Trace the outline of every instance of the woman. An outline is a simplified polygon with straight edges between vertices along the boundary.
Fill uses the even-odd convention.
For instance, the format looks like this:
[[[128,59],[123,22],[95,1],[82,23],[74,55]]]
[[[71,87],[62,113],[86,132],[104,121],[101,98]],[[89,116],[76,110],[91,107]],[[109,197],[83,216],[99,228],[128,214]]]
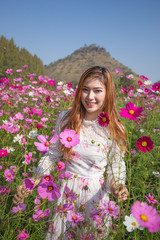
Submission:
[[[69,173],[72,177],[66,181],[62,181],[60,192],[62,196],[56,201],[59,209],[65,204],[71,204],[76,200],[72,216],[68,214],[66,219],[57,211],[53,218],[53,229],[47,233],[47,239],[66,239],[69,234],[74,235],[73,239],[78,239],[75,235],[75,230],[80,237],[82,228],[77,226],[75,219],[79,217],[79,226],[82,219],[84,224],[94,226],[99,222],[95,217],[95,209],[99,203],[103,203],[105,201],[109,201],[109,192],[120,201],[126,200],[128,195],[128,191],[125,185],[125,181],[126,171],[123,157],[126,150],[126,137],[124,127],[119,121],[118,114],[115,104],[115,91],[111,76],[108,70],[104,67],[94,66],[85,71],[81,76],[75,96],[75,100],[72,109],[61,113],[57,121],[55,130],[58,135],[66,129],[73,129],[80,137],[80,143],[73,147],[68,148],[59,142],[51,145],[49,150],[45,156],[41,158],[34,176],[35,183],[38,185],[44,175],[48,175],[53,169],[53,165],[63,157],[65,161],[65,171]],[[24,186],[20,186],[14,199],[15,204],[23,202],[24,198],[28,193],[24,188]],[[105,220],[105,229],[109,229],[111,222],[110,218],[106,213]],[[69,200],[67,196],[72,191],[73,201]],[[71,231],[71,220],[72,222],[73,231]],[[77,211],[80,215],[75,215]]]

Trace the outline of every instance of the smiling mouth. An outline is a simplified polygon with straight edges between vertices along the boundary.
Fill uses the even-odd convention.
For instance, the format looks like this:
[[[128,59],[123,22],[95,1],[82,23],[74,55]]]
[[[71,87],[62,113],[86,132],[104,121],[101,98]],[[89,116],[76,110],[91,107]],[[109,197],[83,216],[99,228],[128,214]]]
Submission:
[[[94,106],[94,103],[87,103],[86,102],[87,106],[91,107]]]

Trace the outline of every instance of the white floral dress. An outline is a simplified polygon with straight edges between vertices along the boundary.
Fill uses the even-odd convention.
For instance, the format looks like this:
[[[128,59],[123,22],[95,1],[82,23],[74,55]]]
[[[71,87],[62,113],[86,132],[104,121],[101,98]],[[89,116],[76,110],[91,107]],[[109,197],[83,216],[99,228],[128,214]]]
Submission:
[[[80,133],[80,143],[73,148],[74,155],[72,160],[66,162],[66,166],[65,171],[72,173],[74,177],[70,180],[67,181],[63,180],[60,191],[61,193],[61,197],[58,201],[58,203],[65,204],[64,189],[66,185],[71,190],[78,196],[76,203],[77,209],[81,206],[85,206],[85,211],[84,216],[86,219],[89,217],[89,213],[94,209],[95,204],[101,201],[105,200],[109,200],[109,195],[110,191],[109,184],[114,175],[114,177],[119,180],[120,183],[125,184],[126,170],[125,164],[123,158],[124,153],[120,151],[120,150],[115,141],[110,138],[107,128],[102,127],[98,124],[97,120],[93,121],[89,121],[84,119],[82,125]],[[50,150],[40,160],[36,171],[42,175],[48,175],[54,168],[55,163],[61,159],[61,155],[56,143],[50,146]],[[48,232],[46,238],[47,240],[66,239],[64,234],[64,236],[59,238],[60,234],[64,233],[68,227],[70,226],[66,219],[67,218],[61,218],[57,215],[60,213],[56,213],[53,217],[55,230],[54,232]],[[59,115],[56,126],[55,130],[58,135],[60,133],[59,124],[61,119],[65,115],[66,110]],[[105,170],[107,175],[107,181],[104,180],[104,174]],[[109,220],[106,224],[110,225]]]

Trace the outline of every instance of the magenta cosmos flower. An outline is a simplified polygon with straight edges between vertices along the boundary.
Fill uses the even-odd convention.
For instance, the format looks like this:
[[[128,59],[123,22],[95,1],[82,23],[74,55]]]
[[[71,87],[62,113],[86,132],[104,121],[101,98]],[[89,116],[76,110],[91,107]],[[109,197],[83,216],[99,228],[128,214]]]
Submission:
[[[98,118],[98,122],[100,126],[104,127],[108,126],[108,125],[110,121],[110,120],[106,112],[102,112],[104,113],[99,114]]]
[[[149,203],[155,204],[159,202],[155,199],[154,198],[149,192],[149,196],[147,196],[149,197],[145,196]]]
[[[16,238],[16,239],[25,240],[29,238],[29,236],[25,229],[22,231],[16,230],[20,233]]]
[[[13,171],[10,169],[6,169],[4,172],[4,176],[6,179],[6,181],[11,182],[12,182],[15,177]]]
[[[42,180],[42,182],[50,182],[51,181],[52,183],[53,179],[52,175],[45,175]]]
[[[79,138],[79,134],[76,134],[74,130],[69,129],[65,129],[64,131],[60,133],[60,138],[61,138],[60,140],[62,144],[64,144],[65,147],[68,148],[76,146],[78,143],[79,145],[80,140]]]
[[[13,214],[19,212],[20,211],[24,211],[26,208],[26,204],[18,204],[17,207],[13,207],[10,212]]]
[[[152,86],[152,90],[155,91],[160,91],[160,83],[156,82],[158,83],[154,83]]]
[[[38,194],[39,192],[40,197],[44,199],[48,197],[48,201],[52,201],[57,198],[57,199],[60,198],[61,195],[59,190],[59,186],[54,183],[50,181],[51,182],[42,182],[37,189]]]
[[[24,180],[23,183],[26,189],[29,189],[27,190],[32,191],[35,185],[34,181],[30,178],[28,178]]]
[[[116,219],[118,216],[120,209],[120,208],[117,204],[116,206],[116,202],[114,201],[106,201],[102,203],[101,202],[100,207],[104,214],[105,213],[109,213],[109,215],[114,217]]]
[[[136,201],[132,207],[131,210],[132,215],[133,215],[141,226],[148,229],[149,232],[156,232],[160,230],[160,217],[157,212],[156,209],[151,206],[150,206],[145,202]]]
[[[136,145],[138,149],[142,152],[144,152],[151,151],[153,148],[154,147],[153,142],[150,137],[146,136],[144,136],[140,137],[136,142]]]
[[[44,212],[41,210],[36,211],[35,215],[34,213],[33,216],[34,221],[38,221],[45,218],[45,217],[49,215],[50,211],[50,209],[45,209]]]
[[[29,152],[28,155],[24,155],[25,159],[25,163],[30,164],[31,160],[34,162],[35,161],[32,157],[32,152]]]
[[[72,212],[67,214],[67,220],[71,222],[72,222],[72,227],[76,226],[76,224],[84,220],[84,218],[83,218],[81,213],[75,213],[73,210]]]
[[[140,113],[143,111],[143,107],[138,107],[133,105],[135,104],[132,102],[128,102],[130,103],[126,104],[126,109],[124,108],[120,108],[121,112],[120,113],[121,116],[127,118],[131,120],[138,120],[137,117],[143,114]]]
[[[60,171],[63,171],[61,170],[65,169],[65,164],[61,161],[59,161],[58,166],[57,164],[55,168]]]
[[[0,149],[0,157],[4,157],[9,155],[10,154],[6,151],[8,150]]]
[[[41,142],[34,142],[34,144],[40,152],[44,153],[48,151],[49,149],[50,144],[55,143],[58,139],[58,135],[56,134],[49,140],[51,141],[47,141],[46,137],[42,135],[40,135],[36,138]]]

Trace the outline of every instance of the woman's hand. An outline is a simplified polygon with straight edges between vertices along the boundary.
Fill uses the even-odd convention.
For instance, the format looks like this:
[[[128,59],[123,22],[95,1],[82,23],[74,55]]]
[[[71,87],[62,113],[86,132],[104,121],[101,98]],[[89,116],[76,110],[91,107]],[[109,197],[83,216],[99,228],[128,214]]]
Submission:
[[[24,202],[24,198],[28,197],[29,194],[33,192],[28,190],[28,189],[25,188],[24,184],[22,184],[22,185],[18,186],[16,190],[16,192],[13,199],[13,203],[17,205],[20,204],[22,204]],[[38,178],[32,178],[33,182],[34,180],[35,186],[39,184],[42,178],[40,177]]]
[[[128,189],[127,189],[125,184],[119,184],[118,181],[117,181],[112,178],[110,185],[110,189],[112,194],[116,199],[117,197],[119,201],[123,201],[127,200],[129,193],[128,194]]]
[[[16,190],[16,192],[13,199],[13,203],[17,205],[20,204],[22,204],[24,202],[24,198],[28,196],[30,193],[30,191],[26,189],[24,185],[23,184],[19,186],[18,186]]]

